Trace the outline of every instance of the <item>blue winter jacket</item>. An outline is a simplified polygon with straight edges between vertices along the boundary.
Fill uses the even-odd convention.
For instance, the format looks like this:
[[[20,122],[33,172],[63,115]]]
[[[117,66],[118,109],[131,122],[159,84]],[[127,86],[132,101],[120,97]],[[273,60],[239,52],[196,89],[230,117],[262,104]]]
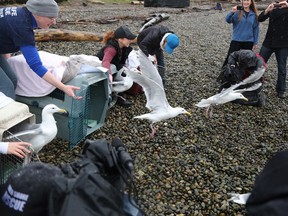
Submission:
[[[232,23],[233,25],[233,30],[232,39],[233,41],[242,42],[252,42],[255,46],[258,42],[259,34],[259,24],[257,20],[256,14],[252,11],[248,12],[248,17],[245,12],[242,11],[243,15],[240,21],[239,22],[238,18],[240,11],[236,11],[235,13],[229,12],[226,17],[226,22],[228,23]]]
[[[0,36],[0,54],[12,53],[16,52],[20,50],[25,58],[27,63],[30,67],[38,76],[42,77],[46,74],[47,70],[43,65],[37,50],[35,46],[35,41],[33,29],[37,27],[37,23],[35,19],[31,13],[26,7],[8,7],[4,8],[0,8],[0,27],[1,31]]]

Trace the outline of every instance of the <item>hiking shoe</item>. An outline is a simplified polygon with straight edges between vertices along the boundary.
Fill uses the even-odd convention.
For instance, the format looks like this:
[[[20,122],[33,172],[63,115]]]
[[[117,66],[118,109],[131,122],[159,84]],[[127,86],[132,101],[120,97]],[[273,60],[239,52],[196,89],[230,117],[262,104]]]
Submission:
[[[124,107],[130,107],[133,103],[130,101],[119,95],[118,94],[116,105],[118,105]]]

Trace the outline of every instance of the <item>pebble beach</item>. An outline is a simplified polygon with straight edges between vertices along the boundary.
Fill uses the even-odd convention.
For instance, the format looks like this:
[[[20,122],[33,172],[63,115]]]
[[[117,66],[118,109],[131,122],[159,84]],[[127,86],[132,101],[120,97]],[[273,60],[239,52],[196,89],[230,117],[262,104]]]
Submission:
[[[60,14],[56,28],[70,30],[94,32],[98,34],[103,34],[122,25],[128,25],[131,30],[137,34],[145,19],[154,14],[166,13],[170,18],[159,23],[168,27],[180,37],[180,43],[171,56],[165,53],[165,57],[168,74],[165,89],[168,101],[172,107],[181,106],[192,114],[189,118],[181,116],[158,123],[158,130],[153,140],[149,136],[149,122],[132,118],[138,115],[147,113],[145,95],[127,96],[134,104],[128,108],[113,106],[107,113],[106,120],[104,126],[91,134],[86,138],[93,139],[105,138],[109,141],[118,136],[125,144],[135,163],[135,179],[138,192],[138,201],[141,208],[147,215],[208,216],[246,216],[245,206],[227,201],[230,197],[228,193],[246,193],[251,192],[255,179],[266,163],[274,154],[288,147],[288,135],[287,120],[288,114],[287,99],[279,99],[276,94],[275,87],[277,75],[277,66],[274,54],[269,60],[265,74],[265,82],[263,91],[267,97],[264,108],[244,106],[230,103],[214,107],[212,118],[206,118],[204,109],[196,107],[196,103],[217,93],[219,85],[216,81],[230,44],[232,26],[225,22],[225,17],[232,4],[223,4],[223,11],[214,10],[215,3],[211,2],[192,4],[186,8],[153,8],[130,4],[93,4],[88,2],[86,7],[79,1],[60,3]],[[78,54],[95,55],[102,45],[98,42],[84,41],[51,41],[49,42],[37,42],[38,49],[66,56]],[[82,143],[73,149],[68,151],[66,141],[56,139],[44,148],[39,155],[42,162],[52,163],[56,165],[73,161],[81,150]],[[263,40],[265,36],[269,20],[260,24],[260,37],[257,51],[259,52]],[[105,20],[114,18],[118,21],[104,24],[95,21],[101,19]],[[63,21],[73,21],[81,19],[87,20],[85,22],[70,24]]]

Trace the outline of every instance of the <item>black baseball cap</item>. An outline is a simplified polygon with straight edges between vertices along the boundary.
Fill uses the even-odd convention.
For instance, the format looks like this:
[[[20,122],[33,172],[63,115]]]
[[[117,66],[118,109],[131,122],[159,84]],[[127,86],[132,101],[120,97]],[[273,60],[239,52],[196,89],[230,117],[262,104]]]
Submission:
[[[135,36],[126,26],[121,26],[115,30],[114,35],[116,39],[121,38],[126,38],[130,40],[134,40],[136,38],[136,34]]]

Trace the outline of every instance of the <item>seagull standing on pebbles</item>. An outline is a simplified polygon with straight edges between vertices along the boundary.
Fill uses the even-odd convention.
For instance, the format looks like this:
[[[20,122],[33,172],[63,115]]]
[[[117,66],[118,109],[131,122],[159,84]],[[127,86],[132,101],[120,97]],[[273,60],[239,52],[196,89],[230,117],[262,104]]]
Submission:
[[[22,141],[26,142],[31,143],[31,146],[32,154],[35,154],[38,160],[40,161],[38,154],[41,149],[55,138],[57,134],[57,127],[56,122],[53,115],[55,113],[67,113],[67,111],[63,109],[58,108],[57,106],[53,104],[49,104],[44,107],[42,111],[42,122],[38,124],[28,124],[23,127],[21,132],[15,133],[14,132],[13,136],[18,138]],[[31,154],[25,156],[24,164],[25,164],[29,163],[31,158]]]

